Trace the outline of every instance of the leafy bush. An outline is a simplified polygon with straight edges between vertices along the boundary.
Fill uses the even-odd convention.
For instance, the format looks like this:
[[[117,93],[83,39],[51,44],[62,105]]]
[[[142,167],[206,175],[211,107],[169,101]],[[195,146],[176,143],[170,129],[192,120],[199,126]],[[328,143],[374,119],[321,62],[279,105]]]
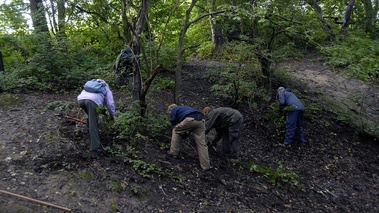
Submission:
[[[165,130],[170,124],[168,120],[165,116],[152,116],[142,117],[139,112],[139,108],[132,106],[127,109],[127,111],[119,115],[117,119],[114,124],[115,129],[120,133],[119,138],[126,139],[133,142],[137,142],[140,140],[145,140],[150,136],[154,136],[159,133]]]
[[[256,172],[261,174],[267,178],[271,183],[279,185],[281,180],[282,181],[289,184],[293,186],[300,187],[299,184],[298,180],[297,180],[299,176],[294,172],[289,170],[289,169],[283,167],[283,165],[279,165],[276,169],[265,165],[260,165],[253,163],[255,162],[252,162],[248,163],[247,168],[252,172]]]
[[[265,96],[265,89],[259,88],[254,80],[254,71],[257,67],[253,65],[249,64],[247,65],[238,67],[233,65],[228,65],[227,67],[209,71],[208,73],[210,81],[212,82],[211,91],[215,93],[218,96],[224,98],[230,98],[237,104],[242,101],[252,102],[256,98]]]
[[[171,91],[173,90],[175,85],[175,81],[171,78],[165,77],[156,77],[154,85],[154,89],[156,89],[160,91],[166,90]]]
[[[107,75],[110,69],[110,65],[106,63],[108,61],[102,56],[110,55],[109,50],[105,48],[102,49],[95,46],[83,46],[72,49],[73,44],[63,39],[58,42],[46,36],[33,34],[17,40],[11,37],[4,37],[0,39],[0,44],[4,50],[3,55],[6,70],[0,73],[0,88],[6,91],[13,90],[17,90],[25,92],[32,91],[45,91],[62,92],[60,91],[75,89],[82,85],[84,80],[97,77],[102,78]]]
[[[197,50],[197,57],[201,59],[207,58],[211,57],[214,49],[214,45],[213,42],[209,41],[207,42],[205,42],[201,45],[200,46]]]
[[[338,67],[342,67],[346,68],[346,75],[352,77],[357,78],[362,80],[377,79],[379,78],[379,41],[372,40],[364,38],[355,37],[353,36],[343,43],[337,44],[330,46],[326,46],[321,48],[321,52],[327,56],[328,60],[327,64],[333,66]]]

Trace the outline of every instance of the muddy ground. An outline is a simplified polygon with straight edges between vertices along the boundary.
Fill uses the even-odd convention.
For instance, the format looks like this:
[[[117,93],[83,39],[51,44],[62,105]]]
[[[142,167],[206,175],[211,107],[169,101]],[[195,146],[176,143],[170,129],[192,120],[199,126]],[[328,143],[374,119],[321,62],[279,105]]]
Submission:
[[[242,156],[239,162],[227,162],[216,152],[210,151],[212,169],[205,172],[201,171],[191,137],[182,143],[183,150],[177,159],[167,158],[165,154],[169,145],[170,131],[162,135],[153,136],[137,145],[131,152],[135,159],[148,163],[154,170],[146,176],[132,166],[137,163],[125,162],[122,157],[109,153],[94,155],[88,152],[89,141],[85,125],[65,119],[68,114],[85,120],[85,114],[76,106],[76,94],[1,94],[2,104],[0,115],[0,212],[63,212],[68,209],[74,212],[379,212],[379,145],[376,139],[358,133],[357,128],[347,125],[325,106],[304,117],[305,136],[309,143],[309,147],[300,147],[296,144],[291,150],[281,146],[283,130],[264,116],[275,99],[253,112],[241,103],[238,109],[243,113],[245,120],[241,141]],[[279,65],[286,68],[289,76],[295,76],[297,80],[286,83],[302,93],[302,100],[309,106],[316,103],[329,106],[328,100],[332,99],[337,103],[347,103],[352,100],[343,96],[344,92],[363,88],[362,93],[368,94],[367,99],[369,116],[361,113],[364,118],[377,124],[378,91],[371,85],[342,77],[319,61],[303,60]],[[210,85],[205,71],[216,68],[217,64],[201,62],[193,62],[184,67],[182,104],[201,109],[208,103],[217,106],[227,106],[228,102],[213,97],[209,90]],[[149,113],[164,114],[167,106],[173,100],[169,91],[158,92],[152,90]],[[119,140],[115,135],[101,135],[104,147],[114,144],[128,147],[130,142]],[[121,91],[113,91],[117,103],[127,103],[131,95]],[[46,202],[42,204],[7,194],[9,192]],[[334,84],[337,80],[344,83]],[[49,204],[58,205],[53,208]]]

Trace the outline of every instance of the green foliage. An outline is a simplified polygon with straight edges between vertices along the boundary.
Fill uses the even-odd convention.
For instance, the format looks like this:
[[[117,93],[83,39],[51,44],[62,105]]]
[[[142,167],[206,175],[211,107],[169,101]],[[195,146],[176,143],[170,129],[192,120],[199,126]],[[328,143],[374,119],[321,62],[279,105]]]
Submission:
[[[44,109],[45,111],[50,110],[64,111],[68,111],[73,108],[73,105],[70,103],[66,101],[54,101],[49,103],[44,107]]]
[[[141,176],[149,178],[152,175],[150,174],[155,172],[157,173],[161,173],[161,169],[156,167],[156,165],[154,164],[150,164],[143,161],[142,160],[128,159],[127,161],[131,166],[132,164],[133,169],[138,172]]]
[[[260,165],[256,164],[253,162],[249,162],[247,166],[248,169],[252,172],[256,172],[261,174],[265,177],[272,183],[278,185],[280,185],[280,181],[287,183],[293,186],[300,187],[298,180],[299,176],[294,172],[286,168],[282,165],[279,165],[276,169],[265,165]]]
[[[278,61],[282,61],[287,59],[302,58],[304,53],[304,51],[303,50],[298,48],[295,43],[294,41],[290,41],[282,46],[273,50],[272,53],[273,59]]]
[[[175,81],[171,78],[165,77],[155,77],[157,78],[153,81],[155,82],[153,86],[153,87],[159,91],[173,91],[175,85]]]
[[[235,102],[233,103],[238,103],[242,101],[246,101],[250,103],[256,98],[263,97],[265,96],[265,89],[259,88],[255,81],[261,79],[261,75],[260,68],[257,62],[254,58],[249,58],[249,54],[245,55],[243,54],[249,50],[245,49],[243,51],[229,52],[224,57],[232,57],[231,59],[240,62],[238,63],[232,63],[228,64],[225,68],[221,68],[216,70],[212,70],[207,73],[212,84],[211,90],[218,96],[224,98],[230,98]]]
[[[326,46],[321,48],[321,52],[327,56],[328,60],[327,64],[332,66],[339,67],[345,67],[346,69],[345,74],[348,76],[363,80],[367,80],[376,78],[377,80],[379,77],[379,41],[375,41],[365,38],[354,36],[352,36],[347,39],[347,41],[339,44],[335,44],[330,46]]]
[[[118,144],[114,144],[109,146],[104,147],[104,150],[113,155],[119,157],[123,160],[123,162],[127,163],[132,166],[132,168],[142,176],[148,178],[150,177],[152,173],[156,173],[161,174],[162,172],[160,168],[156,167],[156,165],[147,163],[139,159],[138,158],[139,151],[136,150],[136,148],[130,145],[126,146],[123,146]]]
[[[196,56],[201,59],[210,58],[212,56],[214,48],[214,44],[210,41],[202,43],[199,48],[197,48],[196,54],[197,52]]]
[[[117,205],[113,203],[111,205],[111,211],[113,212],[117,212],[118,210]]]
[[[68,89],[74,89],[83,84],[84,79],[106,76],[101,64],[99,56],[105,54],[94,49],[85,47],[76,49],[74,52],[70,52],[70,44],[64,40],[57,43],[49,38],[41,35],[31,35],[17,41],[8,36],[6,40],[0,40],[0,44],[10,51],[3,52],[6,71],[0,73],[0,86],[2,90],[16,90],[27,91],[31,90],[48,91],[60,91]],[[20,47],[16,49],[8,45],[16,45]],[[12,44],[5,41],[14,41]]]
[[[119,138],[126,139],[133,142],[137,142],[141,139],[145,140],[148,136],[154,136],[164,130],[170,125],[169,122],[165,116],[152,116],[142,117],[139,112],[139,107],[130,106],[126,112],[120,114],[115,122],[114,126],[119,133]]]

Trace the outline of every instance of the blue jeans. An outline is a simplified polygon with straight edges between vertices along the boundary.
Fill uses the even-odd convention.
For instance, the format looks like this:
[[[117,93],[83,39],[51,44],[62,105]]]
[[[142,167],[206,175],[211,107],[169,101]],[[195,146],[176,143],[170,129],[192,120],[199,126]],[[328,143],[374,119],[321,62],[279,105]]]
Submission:
[[[288,145],[292,143],[293,138],[297,139],[300,143],[306,143],[306,142],[304,138],[302,123],[303,113],[302,109],[297,111],[291,111],[287,113],[286,124],[286,132],[284,142],[285,145]]]

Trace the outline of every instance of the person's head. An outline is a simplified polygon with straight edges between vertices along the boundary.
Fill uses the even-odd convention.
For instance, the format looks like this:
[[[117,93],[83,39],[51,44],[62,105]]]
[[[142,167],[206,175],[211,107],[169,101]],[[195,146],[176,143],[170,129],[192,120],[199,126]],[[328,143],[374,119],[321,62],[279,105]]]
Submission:
[[[211,108],[207,106],[207,107],[204,108],[202,112],[204,115],[208,115],[208,114],[212,109]]]
[[[278,95],[279,94],[286,89],[283,87],[279,87],[277,90]]]
[[[170,114],[172,109],[177,106],[176,104],[172,104],[168,106],[167,113]]]

